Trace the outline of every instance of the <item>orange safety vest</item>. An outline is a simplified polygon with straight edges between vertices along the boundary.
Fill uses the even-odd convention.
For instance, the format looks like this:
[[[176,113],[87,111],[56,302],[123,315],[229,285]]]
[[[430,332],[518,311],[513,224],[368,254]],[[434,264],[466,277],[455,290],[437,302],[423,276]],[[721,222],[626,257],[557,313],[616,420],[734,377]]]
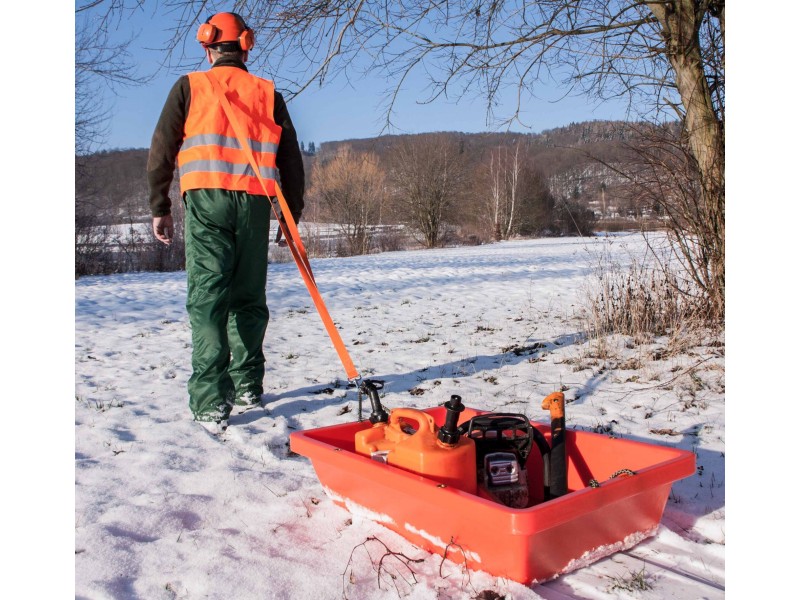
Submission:
[[[264,189],[255,174],[220,103],[204,71],[188,74],[191,93],[190,107],[184,127],[184,138],[178,157],[181,193],[191,189],[211,188],[245,192],[255,195],[264,195]],[[227,91],[228,100],[245,118],[248,140],[270,196],[276,195],[275,186],[277,177],[276,156],[282,128],[274,122],[274,83],[251,74],[238,67],[220,67],[213,68],[213,73]]]

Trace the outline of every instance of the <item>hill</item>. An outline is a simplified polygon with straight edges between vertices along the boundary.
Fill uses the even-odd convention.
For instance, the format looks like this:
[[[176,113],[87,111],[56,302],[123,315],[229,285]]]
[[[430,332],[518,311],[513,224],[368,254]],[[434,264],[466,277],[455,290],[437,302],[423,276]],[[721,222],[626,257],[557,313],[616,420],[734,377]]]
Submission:
[[[637,125],[612,121],[587,121],[537,133],[479,133],[441,132],[437,133],[457,141],[472,171],[486,163],[491,150],[500,147],[512,147],[519,143],[525,147],[535,168],[546,181],[554,196],[568,198],[597,212],[603,204],[602,194],[607,196],[606,209],[613,204],[616,189],[624,185],[623,179],[602,164],[619,165],[626,161],[626,150],[635,136]],[[121,149],[100,152],[76,159],[76,216],[91,215],[102,224],[146,221],[149,217],[147,180],[146,175],[147,149]],[[311,182],[314,167],[320,158],[329,156],[345,145],[357,152],[371,152],[384,160],[399,143],[410,138],[423,138],[432,134],[389,135],[372,138],[323,142],[315,154],[305,152],[307,186]],[[615,206],[617,214],[624,215],[637,207]],[[178,190],[175,184],[172,197],[178,198]]]
[[[326,142],[303,154],[306,167],[306,188],[303,239],[308,242],[309,255],[321,256],[362,254],[377,251],[476,244],[518,237],[590,235],[594,232],[663,228],[661,187],[648,194],[630,181],[639,159],[635,148],[646,125],[607,121],[574,123],[540,133],[488,133],[435,132]],[[76,158],[76,275],[152,270],[161,271],[183,269],[183,213],[176,174],[170,194],[174,205],[175,241],[168,250],[156,242],[149,230],[150,217],[146,171],[148,149],[121,149]]]

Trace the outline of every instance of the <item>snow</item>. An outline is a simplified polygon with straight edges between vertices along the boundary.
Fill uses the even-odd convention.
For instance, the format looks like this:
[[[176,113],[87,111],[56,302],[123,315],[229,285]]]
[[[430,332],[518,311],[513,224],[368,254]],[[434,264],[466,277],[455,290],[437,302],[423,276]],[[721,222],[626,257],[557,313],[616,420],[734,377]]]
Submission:
[[[75,597],[88,599],[303,598],[390,599],[473,598],[486,589],[514,600],[572,598],[716,599],[725,597],[725,346],[711,337],[697,340],[675,355],[668,352],[671,340],[659,337],[641,346],[622,336],[613,336],[604,352],[582,337],[581,308],[596,265],[602,257],[624,263],[642,255],[645,245],[639,233],[606,237],[522,240],[472,247],[386,253],[360,257],[311,260],[317,283],[361,375],[385,380],[385,407],[432,407],[459,393],[467,406],[488,410],[523,412],[535,420],[549,420],[539,405],[546,394],[565,387],[568,427],[692,450],[697,455],[697,474],[674,484],[658,531],[635,545],[535,588],[470,570],[419,549],[376,522],[388,518],[351,503],[352,513],[336,505],[318,480],[308,459],[288,453],[288,435],[294,431],[353,421],[357,416],[357,401],[294,264],[270,264],[267,293],[271,316],[266,342],[265,406],[233,416],[223,442],[213,438],[190,419],[185,386],[190,374],[191,335],[185,310],[185,273],[150,273],[81,278],[75,282],[75,504],[74,509]],[[378,564],[387,549],[411,559],[386,558],[379,573]]]

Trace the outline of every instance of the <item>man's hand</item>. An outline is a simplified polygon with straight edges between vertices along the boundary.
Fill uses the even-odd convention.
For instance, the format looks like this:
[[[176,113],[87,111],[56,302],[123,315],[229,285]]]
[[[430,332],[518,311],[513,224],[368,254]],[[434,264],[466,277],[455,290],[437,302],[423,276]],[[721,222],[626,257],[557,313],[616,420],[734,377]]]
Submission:
[[[156,238],[161,242],[167,245],[171,244],[174,232],[173,227],[173,219],[172,214],[153,218],[153,231]]]
[[[275,242],[278,246],[283,248],[288,247],[288,241],[282,238],[283,229],[281,225],[286,226],[286,220],[281,216],[278,223],[278,227],[276,235]]]

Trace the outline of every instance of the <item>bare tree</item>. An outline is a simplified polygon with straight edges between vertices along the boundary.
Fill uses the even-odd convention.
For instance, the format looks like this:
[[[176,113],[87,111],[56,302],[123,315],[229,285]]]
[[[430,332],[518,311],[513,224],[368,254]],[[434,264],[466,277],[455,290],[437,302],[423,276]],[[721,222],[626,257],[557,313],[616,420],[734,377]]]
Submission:
[[[487,198],[489,216],[492,224],[492,235],[496,241],[509,239],[516,230],[519,209],[518,205],[521,192],[522,157],[520,155],[520,144],[518,141],[512,150],[503,146],[499,147],[491,152],[488,166],[489,186],[489,194]]]
[[[122,246],[114,241],[113,229],[97,215],[103,210],[97,200],[101,190],[95,189],[96,181],[89,172],[88,159],[107,139],[111,114],[111,101],[107,94],[114,94],[122,87],[145,84],[151,77],[138,74],[130,48],[134,40],[130,37],[114,42],[112,34],[123,22],[126,15],[140,7],[140,2],[131,2],[128,8],[125,0],[86,0],[76,5],[75,68],[75,169],[76,179],[75,202],[75,262],[76,276],[87,274],[116,272],[120,269],[119,262]],[[124,249],[127,253],[131,244],[126,244]],[[130,241],[138,241],[135,236]]]
[[[647,206],[668,217],[670,251],[667,255],[681,264],[680,274],[676,274],[668,261],[660,263],[659,270],[664,271],[663,278],[678,286],[677,290],[690,298],[694,312],[708,321],[724,321],[724,269],[719,268],[724,256],[724,225],[714,204],[706,201],[701,177],[698,173],[698,165],[681,130],[667,125],[641,129],[635,145],[630,146],[630,157],[621,170],[630,183],[623,198],[632,206]],[[663,258],[665,253],[655,248],[654,257]]]
[[[517,108],[502,118],[517,119],[526,93],[533,93],[537,83],[550,79],[562,83],[567,91],[585,92],[601,98],[628,96],[631,108],[652,116],[653,110],[668,106],[685,116],[689,135],[698,137],[691,147],[706,174],[719,169],[715,156],[724,121],[724,68],[724,33],[724,0],[546,0],[534,3],[503,0],[444,1],[422,0],[328,0],[320,3],[306,0],[239,0],[234,7],[260,35],[254,58],[283,82],[285,89],[298,93],[313,83],[322,83],[338,75],[349,77],[381,71],[390,83],[388,113],[412,70],[424,73],[429,83],[422,100],[478,94],[486,98],[490,113],[504,87],[517,88]],[[181,41],[192,34],[209,9],[205,0],[161,0],[180,17],[169,46],[176,51]]]
[[[430,134],[401,139],[392,150],[390,176],[394,196],[393,204],[399,212],[398,218],[409,225],[419,236],[418,240],[428,249],[441,245],[447,222],[452,219],[458,196],[461,192],[464,178],[464,164],[463,149],[459,141],[443,134]]]
[[[133,8],[125,8],[125,0],[88,0],[76,6],[75,67],[75,156],[83,156],[92,152],[107,138],[110,107],[106,92],[114,93],[121,87],[146,83],[151,77],[139,75],[130,50],[133,38],[113,42],[111,34],[120,24],[125,14],[137,6],[138,2],[131,2]]]
[[[370,250],[371,228],[379,222],[386,192],[384,175],[374,154],[366,153],[359,154],[351,151],[350,147],[345,146],[338,149],[335,155],[327,160],[323,157],[313,171],[309,198],[319,202],[332,222],[336,224],[344,238],[346,245],[346,253],[352,255],[366,254]]]

